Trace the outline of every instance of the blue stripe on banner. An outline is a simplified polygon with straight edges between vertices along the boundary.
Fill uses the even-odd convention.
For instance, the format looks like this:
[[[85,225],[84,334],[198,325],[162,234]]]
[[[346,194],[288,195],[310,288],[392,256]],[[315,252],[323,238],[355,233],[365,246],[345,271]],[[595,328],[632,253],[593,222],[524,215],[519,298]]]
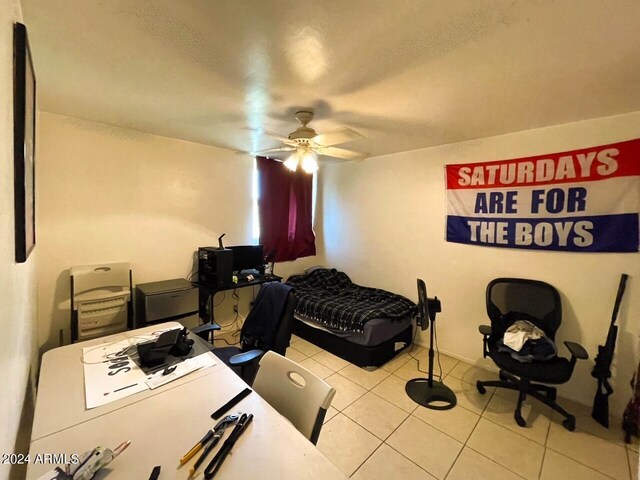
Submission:
[[[637,252],[639,248],[639,215],[634,213],[628,214],[539,219],[524,218],[518,219],[508,218],[481,218],[454,216],[447,216],[447,241],[451,242],[509,248],[583,252]]]

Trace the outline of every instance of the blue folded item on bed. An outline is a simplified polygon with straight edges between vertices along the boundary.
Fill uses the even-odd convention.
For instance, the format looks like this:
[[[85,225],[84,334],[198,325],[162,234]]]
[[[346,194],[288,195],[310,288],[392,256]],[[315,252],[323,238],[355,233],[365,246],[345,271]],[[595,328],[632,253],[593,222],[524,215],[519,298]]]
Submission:
[[[308,274],[293,276],[288,279],[287,284],[295,287],[298,300],[296,312],[321,324],[326,328],[359,333],[363,331],[364,324],[369,320],[375,318],[387,318],[391,320],[399,320],[417,314],[417,305],[407,298],[384,290],[366,287],[354,284],[346,274],[335,269],[316,269]]]

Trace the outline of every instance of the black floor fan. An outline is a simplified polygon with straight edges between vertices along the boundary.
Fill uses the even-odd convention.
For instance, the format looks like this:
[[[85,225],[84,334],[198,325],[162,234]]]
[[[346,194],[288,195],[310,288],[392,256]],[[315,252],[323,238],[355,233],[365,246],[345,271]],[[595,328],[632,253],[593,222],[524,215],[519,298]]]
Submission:
[[[426,330],[431,322],[430,336],[429,363],[428,377],[413,379],[407,382],[405,389],[409,397],[417,403],[428,408],[436,410],[447,410],[452,408],[456,405],[457,401],[455,393],[441,381],[433,380],[434,349],[434,338],[436,313],[441,312],[441,304],[437,297],[431,299],[427,297],[427,292],[425,283],[422,279],[417,279],[417,284],[419,303],[419,316],[418,321],[422,330]]]

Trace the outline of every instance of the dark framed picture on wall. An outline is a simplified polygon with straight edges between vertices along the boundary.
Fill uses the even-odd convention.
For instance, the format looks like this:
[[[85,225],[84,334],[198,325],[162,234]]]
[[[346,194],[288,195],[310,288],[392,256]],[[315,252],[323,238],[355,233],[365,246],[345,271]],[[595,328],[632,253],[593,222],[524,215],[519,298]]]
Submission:
[[[20,263],[25,262],[35,246],[35,157],[36,83],[31,54],[25,25],[16,22],[14,26],[14,190],[15,222],[15,254],[16,262]]]

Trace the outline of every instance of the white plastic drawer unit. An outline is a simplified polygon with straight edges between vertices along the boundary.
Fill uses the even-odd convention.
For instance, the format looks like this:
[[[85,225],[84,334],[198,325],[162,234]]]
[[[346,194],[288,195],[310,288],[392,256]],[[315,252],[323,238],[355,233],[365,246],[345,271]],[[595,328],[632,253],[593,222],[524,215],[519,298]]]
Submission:
[[[126,330],[129,323],[129,303],[131,299],[131,272],[129,263],[112,263],[108,264],[76,266],[70,268],[72,312],[71,326],[72,341],[85,340]]]
[[[189,282],[183,279],[175,279],[136,285],[136,313],[138,326],[151,323],[155,323],[192,314],[198,312],[198,289]]]

